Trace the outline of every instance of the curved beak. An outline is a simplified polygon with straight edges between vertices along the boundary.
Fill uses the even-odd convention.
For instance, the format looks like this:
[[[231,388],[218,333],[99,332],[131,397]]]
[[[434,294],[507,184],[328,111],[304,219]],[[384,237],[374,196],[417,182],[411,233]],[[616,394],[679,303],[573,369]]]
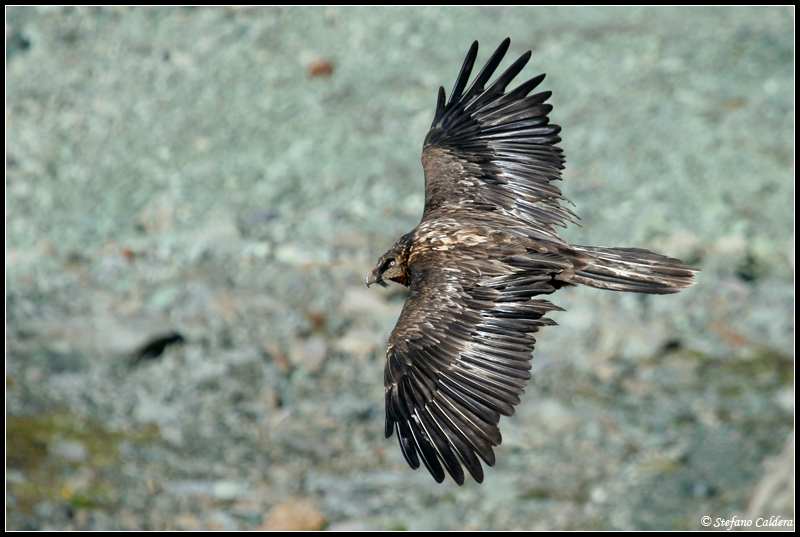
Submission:
[[[377,274],[377,269],[371,272],[365,279],[366,286],[369,287],[373,284],[377,284],[383,287],[387,287],[387,285]]]

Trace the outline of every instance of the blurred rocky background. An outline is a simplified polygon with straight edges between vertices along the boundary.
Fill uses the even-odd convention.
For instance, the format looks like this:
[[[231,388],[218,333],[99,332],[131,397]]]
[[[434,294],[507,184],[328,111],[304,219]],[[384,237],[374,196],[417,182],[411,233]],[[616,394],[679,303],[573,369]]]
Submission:
[[[524,529],[700,529],[702,517],[794,517],[793,439],[794,401],[794,8],[392,8],[15,8],[6,9],[6,528],[60,530],[207,529]],[[566,310],[538,339],[532,381],[515,417],[502,421],[504,441],[483,485],[435,484],[426,472],[409,470],[394,439],[383,439],[383,359],[386,341],[404,301],[403,288],[365,289],[363,281],[378,256],[418,222],[424,201],[420,152],[441,84],[449,92],[472,40],[481,41],[480,65],[507,35],[512,38],[510,57],[534,51],[522,78],[545,72],[568,161],[562,187],[583,220],[562,234],[572,243],[648,247],[701,267],[698,285],[676,296],[645,297],[580,288],[561,291],[551,299]]]

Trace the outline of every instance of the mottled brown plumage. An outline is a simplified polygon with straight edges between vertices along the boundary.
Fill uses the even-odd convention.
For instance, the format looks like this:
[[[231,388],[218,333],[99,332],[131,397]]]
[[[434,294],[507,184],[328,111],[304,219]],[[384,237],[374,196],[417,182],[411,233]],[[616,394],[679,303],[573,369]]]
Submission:
[[[468,88],[467,85],[479,45],[473,42],[447,104],[444,89],[440,88],[434,121],[425,139],[422,157],[425,176],[426,203],[420,224],[383,255],[366,281],[367,285],[391,280],[410,287],[408,298],[389,340],[385,370],[387,438],[396,430],[405,460],[416,470],[422,462],[438,483],[448,472],[459,485],[465,481],[464,467],[478,483],[483,481],[482,461],[492,467],[496,459],[492,448],[502,443],[498,425],[501,416],[511,416],[530,377],[530,360],[539,327],[556,324],[544,315],[560,308],[540,298],[564,286],[579,284],[605,289],[656,294],[675,293],[695,283],[695,270],[678,260],[640,249],[578,246],[570,245],[560,238],[554,226],[564,227],[577,216],[561,202],[569,202],[552,182],[561,179],[564,157],[558,144],[560,127],[548,123],[550,91],[528,95],[545,78],[542,74],[506,93],[506,87],[526,65],[532,53],[526,52],[487,88],[487,84],[511,43],[506,38]]]

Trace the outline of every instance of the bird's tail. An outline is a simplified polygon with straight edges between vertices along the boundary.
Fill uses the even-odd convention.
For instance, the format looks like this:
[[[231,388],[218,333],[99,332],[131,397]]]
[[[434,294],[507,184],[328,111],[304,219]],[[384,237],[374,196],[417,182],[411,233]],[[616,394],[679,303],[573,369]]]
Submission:
[[[642,249],[586,246],[573,246],[574,249],[586,254],[595,260],[581,270],[576,270],[571,282],[602,289],[653,294],[665,294],[676,293],[697,283],[693,275],[700,270],[689,266],[677,259],[668,257]]]

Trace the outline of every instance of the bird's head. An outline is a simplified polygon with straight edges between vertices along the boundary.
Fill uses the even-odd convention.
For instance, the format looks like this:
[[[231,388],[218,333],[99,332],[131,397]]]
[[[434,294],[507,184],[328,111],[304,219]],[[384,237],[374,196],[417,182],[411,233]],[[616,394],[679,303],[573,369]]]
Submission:
[[[373,284],[377,284],[383,287],[389,286],[384,280],[391,280],[406,285],[406,265],[395,256],[393,251],[389,251],[380,258],[375,268],[366,278],[366,283],[367,287]]]
[[[407,264],[409,249],[410,251],[410,234],[400,239],[390,250],[380,257],[375,268],[366,278],[366,282],[367,288],[373,284],[377,284],[383,287],[387,287],[386,279],[406,286],[410,286],[410,277]]]

